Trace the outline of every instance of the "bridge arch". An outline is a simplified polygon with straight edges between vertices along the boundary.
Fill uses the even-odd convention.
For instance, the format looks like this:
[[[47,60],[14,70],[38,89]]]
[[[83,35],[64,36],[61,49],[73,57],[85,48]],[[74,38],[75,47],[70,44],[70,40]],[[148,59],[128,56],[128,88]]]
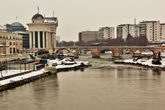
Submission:
[[[87,53],[87,51],[91,52],[92,58],[99,58],[100,56],[100,51],[96,48],[81,48],[80,47],[79,52],[86,51]]]
[[[104,53],[108,52],[108,53],[113,55],[114,53],[115,52],[111,49],[100,49],[100,51],[99,49],[100,53]]]
[[[72,52],[72,50],[68,48],[58,48],[55,50],[55,54],[57,54],[59,51],[64,50],[65,50],[70,53]]]
[[[108,46],[94,47],[86,46],[88,47],[83,46],[79,47],[73,46],[75,47],[65,47],[57,48],[55,51],[55,53],[59,52],[61,50],[66,50],[71,53],[72,53],[74,49],[76,54],[77,53],[80,54],[78,53],[82,50],[86,50],[91,51],[92,55],[92,57],[95,56],[93,57],[98,57],[100,56],[100,52],[101,53],[104,51],[111,51],[114,58],[115,57],[121,57],[121,52],[124,50],[128,50],[134,53],[132,54],[135,56],[141,56],[141,53],[146,50],[147,50],[151,51],[156,54],[163,51],[164,49],[165,51],[165,48],[161,47],[152,47],[136,46]]]

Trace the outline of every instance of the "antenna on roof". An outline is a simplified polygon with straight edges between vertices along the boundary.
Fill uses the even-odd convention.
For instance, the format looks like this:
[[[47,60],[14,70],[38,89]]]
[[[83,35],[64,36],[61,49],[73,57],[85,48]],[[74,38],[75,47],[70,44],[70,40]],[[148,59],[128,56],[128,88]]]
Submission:
[[[134,18],[134,25],[136,25],[136,18]]]
[[[39,5],[37,8],[38,14],[39,12]]]
[[[16,17],[16,22],[17,20],[17,15]]]
[[[54,10],[53,12],[53,18],[54,16]]]

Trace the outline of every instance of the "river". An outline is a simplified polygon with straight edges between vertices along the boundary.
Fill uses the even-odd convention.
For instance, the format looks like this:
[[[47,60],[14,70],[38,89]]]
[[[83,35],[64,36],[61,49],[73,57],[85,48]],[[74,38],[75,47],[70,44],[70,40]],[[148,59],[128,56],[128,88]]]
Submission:
[[[165,72],[155,72],[150,69],[145,68],[136,66],[124,65],[118,65],[114,64],[108,59],[103,58],[101,59],[94,59],[83,57],[81,57],[80,60],[86,60],[90,62],[94,66],[82,70],[63,72],[58,73],[57,76],[53,75],[22,86],[11,90],[5,91],[0,93],[0,110],[164,110],[165,108]]]

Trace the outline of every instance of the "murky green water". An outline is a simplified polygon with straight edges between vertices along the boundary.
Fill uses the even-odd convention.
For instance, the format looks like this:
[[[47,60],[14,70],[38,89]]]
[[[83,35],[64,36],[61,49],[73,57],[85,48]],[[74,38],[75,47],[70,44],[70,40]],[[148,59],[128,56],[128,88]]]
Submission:
[[[93,67],[88,68],[83,71],[78,70],[76,71],[64,72],[58,73],[57,78],[56,76],[52,76],[33,82],[17,88],[0,93],[0,110],[165,110],[165,72],[153,72],[152,70],[134,66],[122,65],[115,65],[110,61],[106,59],[87,59],[82,57],[81,59],[85,59],[89,61],[93,64]]]

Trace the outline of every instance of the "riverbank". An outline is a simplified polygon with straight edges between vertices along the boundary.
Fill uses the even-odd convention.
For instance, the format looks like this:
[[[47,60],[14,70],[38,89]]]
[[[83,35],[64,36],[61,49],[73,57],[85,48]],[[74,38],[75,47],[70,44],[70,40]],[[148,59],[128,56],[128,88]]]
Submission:
[[[53,60],[49,61],[48,66],[44,66],[46,67],[39,70],[34,71],[32,70],[25,70],[27,71],[22,70],[22,72],[17,72],[20,70],[12,70],[8,71],[8,74],[5,74],[4,78],[3,75],[4,72],[2,72],[0,80],[0,91],[2,91],[14,88],[30,82],[32,82],[36,80],[40,79],[44,77],[46,77],[50,75],[55,74],[55,75],[59,72],[65,71],[76,70],[84,68],[89,66],[91,65],[87,62],[79,61],[74,62],[70,62],[65,59],[61,61],[57,59],[55,60]],[[53,66],[54,63],[58,64],[55,66]],[[54,72],[52,72],[52,70],[57,70]],[[65,65],[69,63],[70,63],[70,65]],[[71,64],[72,63],[74,64]]]
[[[127,59],[125,60],[117,60],[113,62],[116,64],[125,64],[136,65],[145,67],[155,69],[159,69],[165,71],[165,59],[163,59],[161,60],[161,64],[160,65],[152,64],[152,60],[154,59],[140,59],[136,60],[132,59]]]

